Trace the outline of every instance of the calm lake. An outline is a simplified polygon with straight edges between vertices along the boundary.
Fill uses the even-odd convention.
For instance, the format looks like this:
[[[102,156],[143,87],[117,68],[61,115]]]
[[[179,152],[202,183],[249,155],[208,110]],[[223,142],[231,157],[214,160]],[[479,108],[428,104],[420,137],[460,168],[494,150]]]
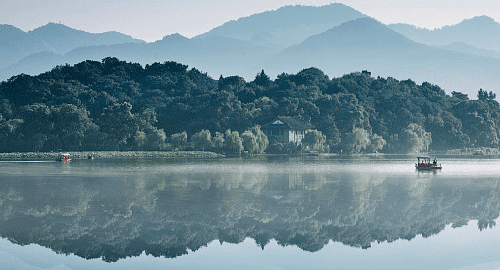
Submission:
[[[441,159],[443,170],[433,172],[417,172],[414,167],[415,159],[409,156],[356,158],[286,158],[187,160],[163,159],[118,159],[74,160],[70,163],[15,161],[0,161],[0,269],[58,270],[77,269],[461,269],[500,269],[500,230],[496,224],[500,211],[500,158],[469,158],[447,157]]]

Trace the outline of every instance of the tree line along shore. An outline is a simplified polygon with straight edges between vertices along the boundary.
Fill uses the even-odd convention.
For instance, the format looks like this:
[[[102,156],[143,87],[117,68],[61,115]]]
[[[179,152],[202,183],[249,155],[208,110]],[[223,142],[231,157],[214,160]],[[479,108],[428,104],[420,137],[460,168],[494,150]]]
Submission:
[[[287,154],[312,152],[317,153],[380,153],[399,154],[458,149],[498,149],[500,141],[500,106],[493,91],[478,89],[477,99],[472,99],[466,94],[454,91],[448,94],[438,86],[427,82],[418,84],[411,80],[398,80],[393,78],[373,77],[369,71],[354,72],[337,78],[330,78],[317,68],[307,68],[295,74],[282,73],[273,80],[263,70],[257,73],[254,80],[249,82],[239,76],[213,78],[198,70],[176,62],[155,63],[144,67],[136,63],[129,63],[109,56],[101,61],[86,61],[73,65],[63,65],[36,76],[22,74],[0,83],[0,153],[72,151],[76,152],[101,151],[146,151],[173,152],[190,150],[223,154]],[[300,145],[280,142],[267,137],[260,128],[279,116],[293,117],[314,127]]]

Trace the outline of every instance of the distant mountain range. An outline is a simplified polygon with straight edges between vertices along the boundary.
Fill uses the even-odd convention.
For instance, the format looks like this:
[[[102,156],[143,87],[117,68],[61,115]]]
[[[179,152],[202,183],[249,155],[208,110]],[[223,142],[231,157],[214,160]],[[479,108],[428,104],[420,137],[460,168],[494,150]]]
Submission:
[[[19,61],[24,57],[42,52],[53,52],[51,53],[62,55],[74,49],[84,46],[88,46],[111,45],[129,43],[144,43],[144,41],[135,39],[127,35],[116,32],[110,32],[95,34],[73,29],[62,24],[50,23],[31,31],[25,32],[11,25],[0,25],[0,46],[3,50],[0,50],[0,68],[6,67]]]
[[[358,71],[367,70],[379,76],[390,76],[400,79],[411,79],[418,82],[426,81],[440,86],[450,91],[457,91],[468,93],[470,97],[475,97],[479,88],[498,91],[500,79],[500,58],[493,58],[475,55],[422,44],[415,42],[396,32],[379,22],[369,17],[365,17],[348,22],[317,35],[312,36],[300,44],[284,50],[274,62],[287,67],[285,72],[291,72],[303,66],[314,66],[329,74],[344,74],[348,70]]]
[[[405,36],[413,41],[429,45],[449,45],[455,43],[463,43],[480,49],[489,50],[500,52],[500,23],[496,22],[491,18],[486,16],[479,16],[471,19],[467,19],[456,25],[443,27],[439,29],[431,30],[420,28],[406,24],[394,24],[388,25],[389,28]]]
[[[156,62],[175,61],[197,68],[213,77],[237,75],[251,81],[262,69],[271,76],[276,76],[282,72],[295,73],[307,67],[318,67],[334,78],[353,71],[369,70],[375,75],[400,79],[411,79],[419,83],[426,81],[440,86],[448,92],[460,91],[474,98],[480,88],[496,92],[500,87],[500,24],[485,16],[472,18],[455,25],[434,30],[420,29],[413,26],[402,24],[385,25],[343,4],[331,4],[323,7],[287,6],[274,11],[269,11],[228,22],[208,32],[189,39],[179,34],[169,35],[158,41],[149,43],[115,32],[92,34],[70,28],[60,24],[49,24],[26,33],[12,26],[0,25],[0,81],[21,73],[36,75],[49,70],[58,65],[73,64],[86,60],[100,60],[109,56],[145,65]]]
[[[250,42],[255,45],[271,47],[282,49],[302,42],[310,36],[321,33],[341,24],[345,22],[367,16],[343,4],[335,3],[329,5],[320,7],[304,6],[286,6],[274,11],[268,11],[239,19],[235,21],[230,21],[194,38],[196,39],[210,37],[224,37],[238,39]]]

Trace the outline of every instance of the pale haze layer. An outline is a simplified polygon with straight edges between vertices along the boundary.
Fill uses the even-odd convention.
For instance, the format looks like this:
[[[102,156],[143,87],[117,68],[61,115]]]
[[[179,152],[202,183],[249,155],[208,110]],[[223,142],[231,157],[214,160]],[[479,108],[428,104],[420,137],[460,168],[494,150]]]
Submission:
[[[433,29],[458,23],[465,19],[469,19],[476,16],[486,15],[500,23],[500,6],[496,0],[476,0],[472,1],[442,0],[351,0],[335,1],[313,0],[226,0],[141,0],[50,0],[1,0],[0,5],[0,24],[11,24],[25,31],[29,31],[46,24],[50,22],[61,23],[70,27],[92,33],[100,33],[110,31],[117,31],[150,42],[161,39],[165,36],[175,33],[179,33],[187,37],[192,37],[208,31],[229,21],[289,5],[321,6],[333,3],[342,3],[378,20],[383,23],[408,23],[422,28]]]

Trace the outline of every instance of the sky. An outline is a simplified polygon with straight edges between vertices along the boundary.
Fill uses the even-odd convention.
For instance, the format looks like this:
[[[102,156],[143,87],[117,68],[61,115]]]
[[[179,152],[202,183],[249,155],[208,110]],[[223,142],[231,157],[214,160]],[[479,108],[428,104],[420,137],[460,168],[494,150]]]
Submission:
[[[168,35],[177,33],[190,38],[208,31],[229,21],[289,5],[321,6],[333,3],[342,3],[355,9],[386,24],[393,23],[406,23],[429,29],[434,29],[449,25],[457,24],[463,20],[483,15],[489,16],[500,23],[500,6],[497,0],[345,0],[140,0],[0,0],[0,24],[10,24],[24,31],[30,31],[51,22],[63,24],[75,29],[93,33],[100,33],[110,31],[117,31],[148,42],[159,40]]]

